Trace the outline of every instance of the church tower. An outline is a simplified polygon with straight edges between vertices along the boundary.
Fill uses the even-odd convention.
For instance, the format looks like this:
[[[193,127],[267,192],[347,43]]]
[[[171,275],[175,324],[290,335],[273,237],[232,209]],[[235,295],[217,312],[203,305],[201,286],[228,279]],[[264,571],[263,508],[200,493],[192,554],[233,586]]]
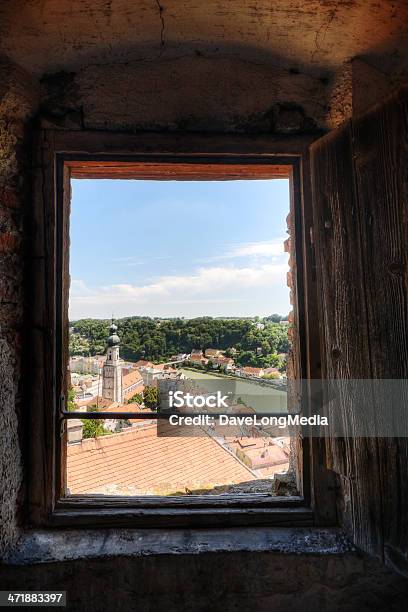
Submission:
[[[107,340],[107,358],[103,367],[102,378],[102,397],[113,402],[122,403],[122,370],[119,358],[119,350],[120,340],[117,334],[117,326],[112,322],[110,329],[110,334]]]

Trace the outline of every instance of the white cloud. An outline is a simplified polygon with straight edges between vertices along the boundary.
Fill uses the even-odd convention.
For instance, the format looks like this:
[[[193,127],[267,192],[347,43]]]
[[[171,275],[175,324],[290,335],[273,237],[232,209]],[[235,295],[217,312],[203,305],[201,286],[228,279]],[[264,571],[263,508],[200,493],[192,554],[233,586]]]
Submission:
[[[89,288],[82,280],[73,280],[71,284],[70,303],[70,315],[71,319],[89,316],[99,317],[107,316],[113,311],[116,316],[138,315],[165,316],[199,316],[188,311],[186,307],[180,308],[175,305],[187,304],[206,305],[205,314],[211,313],[215,316],[219,316],[216,305],[224,304],[225,314],[230,313],[236,315],[233,305],[237,303],[246,303],[245,308],[260,308],[255,303],[261,301],[264,294],[272,289],[282,295],[281,299],[285,304],[283,312],[288,311],[286,281],[287,263],[281,261],[243,267],[227,266],[201,267],[189,275],[169,275],[160,277],[155,281],[145,285],[119,284]],[[268,312],[267,304],[262,307]],[[274,309],[271,303],[270,310]]]
[[[70,295],[71,301],[73,298],[80,297],[84,297],[88,295],[90,296],[92,295],[92,291],[88,288],[86,284],[83,280],[79,280],[73,279],[72,281],[71,279],[70,290]]]
[[[226,251],[215,256],[201,260],[203,262],[212,262],[222,260],[230,260],[242,258],[250,259],[258,261],[262,259],[267,259],[270,261],[276,261],[284,256],[285,256],[284,247],[284,242],[287,238],[283,237],[270,241],[264,241],[245,243],[227,245]]]
[[[285,238],[280,239],[269,242],[258,242],[242,244],[234,248],[228,256],[229,257],[265,257],[278,256],[284,253],[284,247],[283,245]]]

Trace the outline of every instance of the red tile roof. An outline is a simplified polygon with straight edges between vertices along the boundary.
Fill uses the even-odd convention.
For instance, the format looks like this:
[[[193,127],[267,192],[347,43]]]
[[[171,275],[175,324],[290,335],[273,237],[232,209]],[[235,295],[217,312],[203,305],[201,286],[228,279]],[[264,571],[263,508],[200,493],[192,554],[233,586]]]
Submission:
[[[278,465],[287,464],[289,460],[289,448],[285,453],[285,450],[274,445],[271,445],[262,449],[256,448],[246,448],[244,452],[247,457],[251,461],[250,466],[254,469],[264,468]]]
[[[112,400],[110,400],[106,399],[101,396],[96,397],[78,400],[75,402],[78,407],[85,406],[93,405],[97,405],[99,410],[103,410],[113,404]]]
[[[242,370],[247,374],[258,374],[264,370],[261,368],[247,366],[242,368]]]
[[[201,437],[181,436],[181,430],[177,428],[177,434],[172,437],[157,436],[156,424],[148,426],[136,427],[115,434],[84,440],[80,443],[68,445],[67,458],[67,475],[68,487],[71,494],[92,493],[119,494],[123,495],[184,493],[187,488],[191,490],[255,480],[254,474],[234,456],[201,430]]]
[[[231,448],[238,453],[238,456],[245,461],[258,476],[267,476],[279,471],[287,471],[289,464],[290,447],[288,442],[282,446],[265,437],[251,438],[239,438],[228,441]]]
[[[138,370],[131,370],[130,373],[123,376],[122,380],[123,400],[131,399],[130,398],[137,393],[142,393],[144,388],[143,382],[143,378]],[[138,385],[135,388],[131,389],[131,387],[136,384]]]
[[[138,381],[143,381],[143,380],[142,376],[138,370],[132,370],[122,378],[122,388],[126,388]]]
[[[124,404],[114,403],[112,404],[103,411],[105,412],[137,412],[148,411],[148,409],[145,409],[141,407],[138,403],[134,402],[135,403],[128,404]]]
[[[103,411],[108,412],[119,412],[142,413],[148,413],[153,411],[146,407],[135,402],[128,404],[122,404],[115,403],[110,406]],[[141,423],[141,419],[135,419],[129,418],[131,419],[126,419],[131,423]],[[145,422],[148,423],[148,421]]]
[[[215,361],[223,363],[229,363],[227,364],[233,363],[233,359],[231,358],[229,358],[223,355],[219,355],[219,356],[215,358]]]

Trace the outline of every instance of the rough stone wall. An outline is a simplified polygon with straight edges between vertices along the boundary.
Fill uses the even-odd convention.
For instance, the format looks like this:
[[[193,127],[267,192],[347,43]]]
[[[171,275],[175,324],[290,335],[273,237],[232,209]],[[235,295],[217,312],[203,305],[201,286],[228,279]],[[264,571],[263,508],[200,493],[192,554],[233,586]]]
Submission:
[[[334,72],[328,84],[327,97],[327,111],[326,124],[329,129],[335,129],[351,118],[356,118],[364,114],[371,107],[389,97],[390,93],[397,90],[404,81],[404,76],[394,80],[362,59],[357,57],[345,62],[338,70]]]
[[[15,384],[13,384],[14,371],[13,364],[14,353],[5,339],[1,338],[0,343],[0,434],[2,441],[0,449],[0,555],[4,553],[16,540],[18,533],[16,516],[17,504],[17,496],[21,481],[22,474],[21,455],[17,432],[17,416],[15,410]],[[4,323],[0,332],[3,333]]]
[[[14,543],[18,535],[17,519],[18,515],[18,501],[22,479],[21,439],[22,433],[22,423],[18,421],[18,416],[22,417],[21,405],[22,391],[22,380],[21,376],[24,317],[24,241],[23,237],[26,199],[28,186],[24,176],[28,161],[26,153],[25,123],[35,106],[36,96],[36,88],[23,70],[4,63],[0,68],[0,440],[0,555]]]

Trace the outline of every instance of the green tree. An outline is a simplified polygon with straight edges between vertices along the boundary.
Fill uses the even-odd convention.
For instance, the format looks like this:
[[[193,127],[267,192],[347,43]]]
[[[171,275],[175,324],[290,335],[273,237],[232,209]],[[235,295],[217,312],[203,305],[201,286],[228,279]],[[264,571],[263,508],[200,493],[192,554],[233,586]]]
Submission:
[[[89,340],[76,333],[71,333],[69,339],[69,352],[70,356],[79,355],[83,355],[87,356],[91,353]]]
[[[283,318],[282,316],[276,313],[275,313],[265,319],[273,322],[274,323],[280,323],[280,322]]]
[[[274,314],[263,319],[264,327],[261,331],[255,328],[253,318],[215,319],[208,317],[200,317],[193,319],[156,319],[145,317],[127,317],[117,321],[119,335],[121,339],[121,356],[126,360],[135,361],[143,359],[159,362],[168,361],[171,356],[178,353],[190,353],[192,349],[219,348],[228,356],[232,356],[238,365],[265,367],[269,364],[273,365],[274,360],[271,356],[280,353],[287,353],[289,349],[288,329],[290,325],[281,323],[282,316]],[[84,319],[70,323],[73,331],[70,340],[71,354],[88,354],[93,355],[101,353],[105,350],[110,320]],[[257,347],[262,347],[262,355],[257,355]],[[205,369],[200,366],[194,365],[199,369]],[[231,352],[231,347],[237,351]]]
[[[248,351],[243,351],[239,353],[235,360],[238,365],[246,366],[247,365],[253,365],[255,360],[256,360],[256,355],[251,351],[246,350]]]
[[[76,410],[76,406],[74,401],[75,399],[75,394],[74,390],[72,386],[68,389],[67,398],[67,409],[70,413],[71,412]]]
[[[83,427],[83,439],[90,438],[95,438],[99,436],[107,435],[109,433],[104,429],[102,421],[97,419],[82,419]]]
[[[136,393],[130,398],[126,401],[126,404],[136,403],[141,404],[143,403],[143,398],[142,394],[138,393]]]
[[[266,374],[261,377],[264,379],[278,379],[280,378],[279,373],[275,372],[274,373]]]
[[[158,388],[153,386],[147,386],[144,388],[143,397],[145,406],[155,411],[158,407],[159,399]]]

